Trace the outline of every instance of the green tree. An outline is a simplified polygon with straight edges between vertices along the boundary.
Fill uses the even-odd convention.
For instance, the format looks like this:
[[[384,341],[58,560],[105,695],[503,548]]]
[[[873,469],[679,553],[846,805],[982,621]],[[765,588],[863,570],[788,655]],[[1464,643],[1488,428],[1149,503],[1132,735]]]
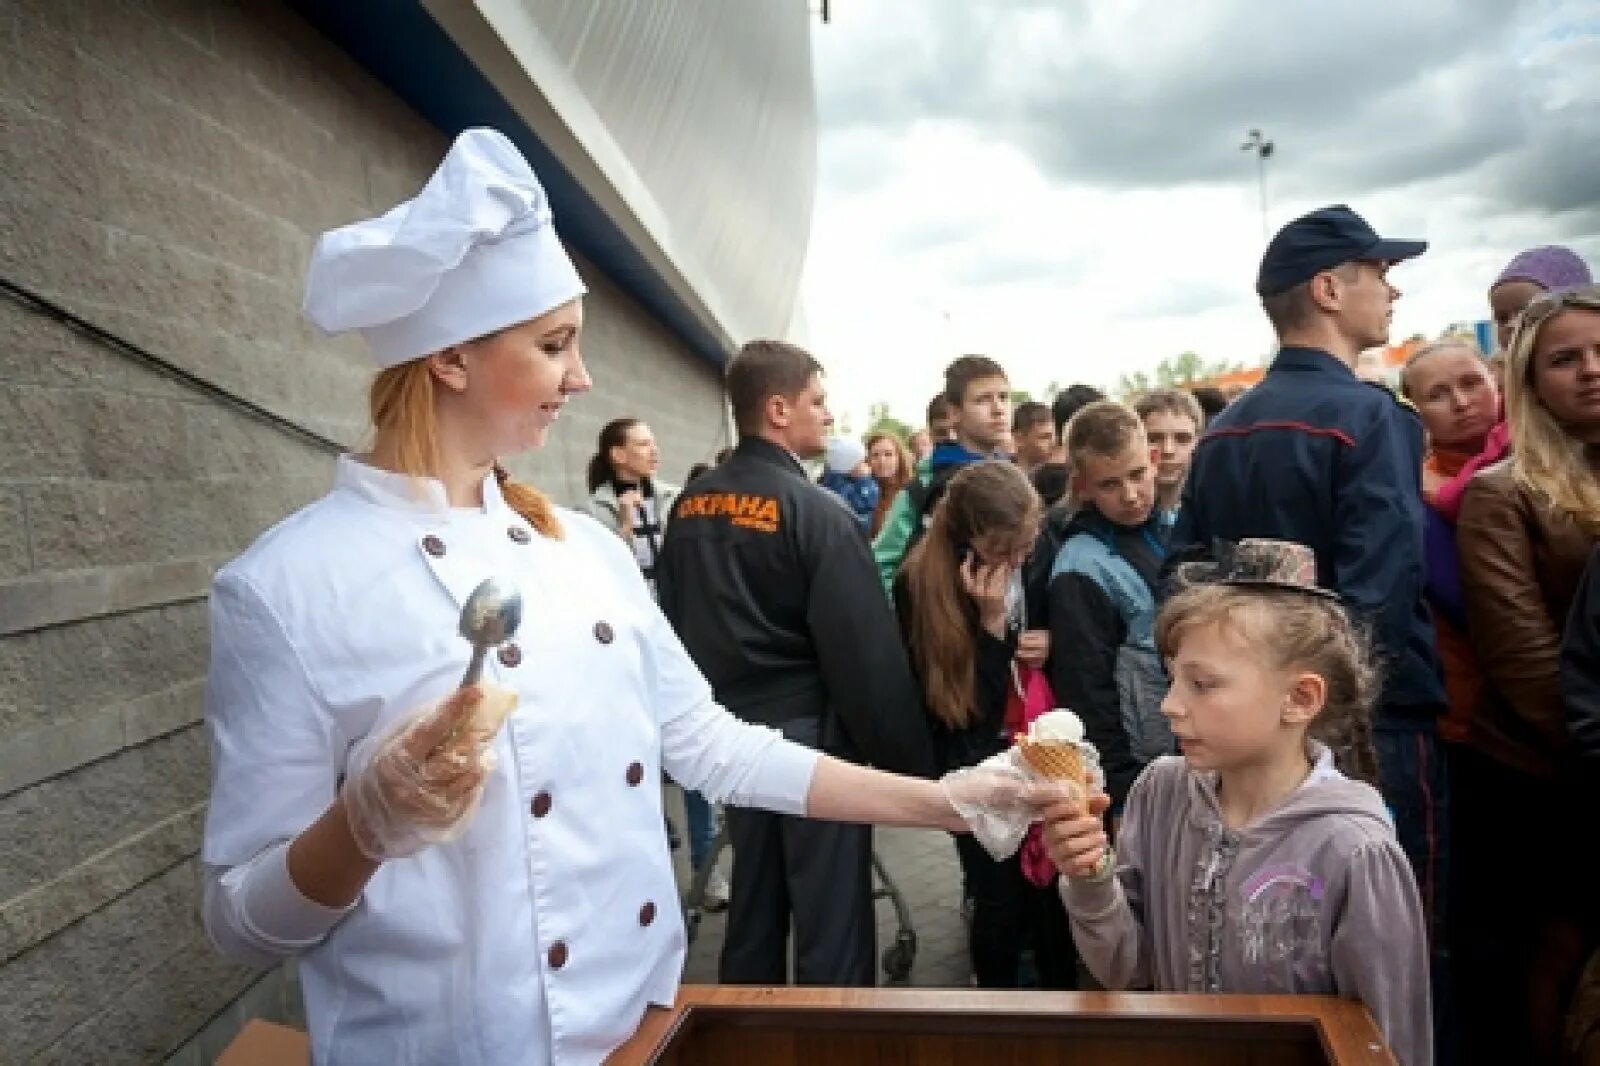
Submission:
[[[1154,369],[1153,373],[1138,371],[1122,375],[1115,390],[1119,398],[1126,400],[1155,388],[1182,388],[1214,376],[1243,368],[1243,363],[1222,360],[1208,361],[1191,350],[1162,360]]]
[[[1031,402],[1032,398],[1031,393],[1027,390],[1013,389],[1010,393],[1010,404],[1013,411],[1018,406],[1027,402]]]
[[[1114,391],[1116,396],[1120,399],[1126,401],[1151,390],[1151,382],[1148,374],[1142,370],[1121,375]]]
[[[868,411],[868,427],[864,436],[870,436],[880,431],[886,431],[896,436],[903,442],[908,442],[912,432],[912,427],[894,416],[891,412],[888,404],[884,402],[877,402],[870,405]]]

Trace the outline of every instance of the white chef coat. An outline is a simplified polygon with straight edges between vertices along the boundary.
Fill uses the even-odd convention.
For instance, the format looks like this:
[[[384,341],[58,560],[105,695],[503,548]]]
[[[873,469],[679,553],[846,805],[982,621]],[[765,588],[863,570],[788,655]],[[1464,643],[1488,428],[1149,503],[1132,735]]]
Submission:
[[[659,782],[662,770],[713,799],[801,814],[817,754],[726,714],[656,607],[625,544],[587,516],[560,509],[565,540],[546,539],[508,506],[489,477],[483,509],[449,509],[440,483],[388,473],[343,456],[330,494],[282,522],[219,573],[212,595],[212,658],[205,713],[212,748],[213,784],[202,855],[207,870],[204,916],[209,935],[227,955],[261,965],[298,955],[315,1062],[345,1064],[502,1066],[596,1062],[634,1031],[647,1005],[672,1003],[687,943],[663,827]],[[372,730],[443,698],[458,685],[471,649],[456,631],[460,604],[489,575],[516,581],[525,609],[514,644],[489,657],[485,678],[518,690],[521,702],[494,742],[497,761],[478,810],[461,838],[382,865],[353,906],[335,911],[305,899],[286,874],[287,844],[333,801],[353,745]]]

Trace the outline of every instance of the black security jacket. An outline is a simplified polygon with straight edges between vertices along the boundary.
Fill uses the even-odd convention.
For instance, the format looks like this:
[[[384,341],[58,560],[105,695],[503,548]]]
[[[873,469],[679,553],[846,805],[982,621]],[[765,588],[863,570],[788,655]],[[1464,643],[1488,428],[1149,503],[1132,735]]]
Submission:
[[[660,606],[725,707],[744,720],[777,726],[803,716],[821,720],[822,751],[894,771],[930,777],[935,770],[930,737],[893,614],[881,593],[872,557],[849,511],[809,480],[791,452],[760,438],[746,438],[725,463],[696,479],[679,497],[663,543],[657,573]]]

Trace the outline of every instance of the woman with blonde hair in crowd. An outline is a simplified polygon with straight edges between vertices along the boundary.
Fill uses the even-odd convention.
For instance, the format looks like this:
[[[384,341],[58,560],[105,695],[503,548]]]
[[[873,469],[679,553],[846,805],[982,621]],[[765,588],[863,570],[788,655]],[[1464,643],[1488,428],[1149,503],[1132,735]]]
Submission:
[[[876,537],[884,522],[895,497],[912,478],[914,471],[914,460],[907,446],[894,433],[880,429],[867,437],[867,458],[871,474],[880,489],[878,501],[870,520],[869,537]]]
[[[1506,354],[1517,320],[1529,303],[1544,293],[1561,291],[1591,284],[1591,277],[1587,265],[1570,250],[1559,246],[1542,246],[1519,253],[1503,269],[1487,292],[1491,315],[1496,324],[1497,350],[1486,359],[1486,366],[1497,391],[1503,396],[1506,391]],[[1451,522],[1457,518],[1465,488],[1479,471],[1503,459],[1510,448],[1510,435],[1502,409],[1501,419],[1484,440],[1478,454],[1472,457],[1452,476],[1438,485],[1435,492],[1436,506]]]
[[[1441,493],[1481,453],[1500,416],[1500,397],[1493,376],[1475,345],[1463,339],[1448,339],[1420,347],[1407,361],[1400,374],[1400,391],[1415,406],[1427,433],[1429,449],[1423,463],[1425,594],[1433,611],[1437,644],[1444,670],[1449,710],[1438,724],[1441,739],[1456,744],[1465,742],[1468,723],[1478,703],[1481,675],[1469,640],[1456,539],[1456,511],[1441,503]]]
[[[1486,1061],[1556,1062],[1565,992],[1583,954],[1582,922],[1593,923],[1593,871],[1585,871],[1586,848],[1571,836],[1568,818],[1579,813],[1570,767],[1571,747],[1557,674],[1561,633],[1600,524],[1600,286],[1539,296],[1522,312],[1507,355],[1506,412],[1511,431],[1511,458],[1483,470],[1466,489],[1457,531],[1470,634],[1491,690],[1471,726],[1472,757],[1458,762],[1455,793],[1462,808],[1456,823],[1475,827],[1457,846],[1461,885],[1470,887],[1459,919],[1475,933],[1457,946],[1463,1052]],[[1536,863],[1541,876],[1508,907],[1503,882],[1508,841]],[[1508,1015],[1503,990],[1519,990]]]

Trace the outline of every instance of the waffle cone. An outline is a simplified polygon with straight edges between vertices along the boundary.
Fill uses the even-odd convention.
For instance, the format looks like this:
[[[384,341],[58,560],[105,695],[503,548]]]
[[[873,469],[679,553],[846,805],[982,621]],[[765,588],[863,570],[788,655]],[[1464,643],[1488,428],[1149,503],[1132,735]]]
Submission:
[[[1087,787],[1087,771],[1082,754],[1077,745],[1067,741],[1043,742],[1033,740],[1025,736],[1019,736],[1016,740],[1016,745],[1024,763],[1034,772],[1047,779],[1069,781]]]

